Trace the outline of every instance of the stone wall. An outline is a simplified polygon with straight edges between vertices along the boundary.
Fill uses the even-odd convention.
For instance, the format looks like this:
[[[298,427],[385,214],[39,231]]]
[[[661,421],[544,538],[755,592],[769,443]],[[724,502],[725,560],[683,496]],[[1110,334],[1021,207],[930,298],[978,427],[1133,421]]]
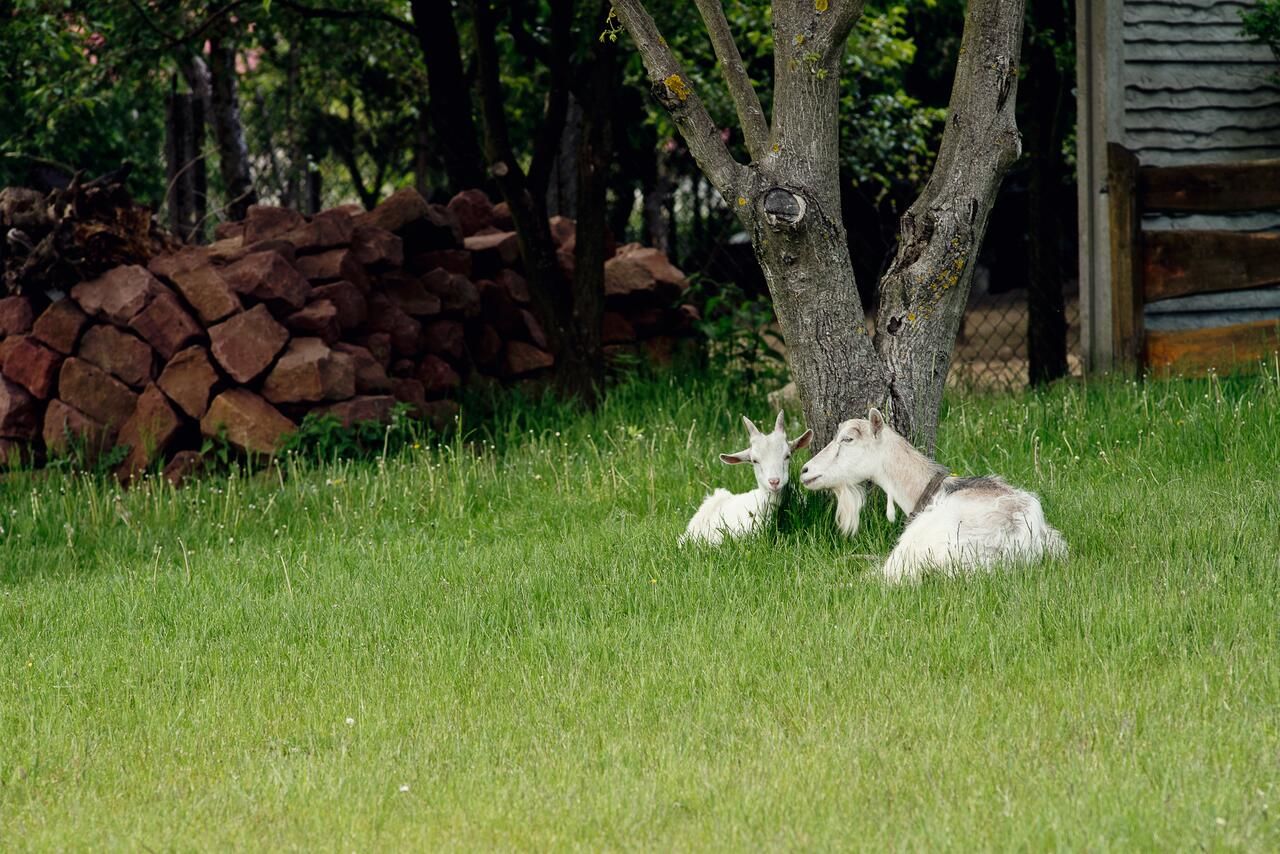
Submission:
[[[415,415],[442,429],[457,414],[457,395],[467,383],[535,383],[555,367],[544,331],[533,311],[508,213],[477,190],[461,193],[446,206],[428,204],[417,192],[404,189],[369,212],[350,205],[308,218],[282,208],[252,207],[245,222],[221,225],[214,245],[188,247],[152,258],[147,265],[119,266],[57,298],[15,294],[0,301],[0,458],[32,464],[68,450],[69,441],[92,457],[119,445],[130,449],[116,472],[124,479],[165,460],[173,478],[192,464],[205,437],[221,435],[244,452],[272,454],[308,412],[330,413],[345,424],[387,418],[397,403],[408,404]],[[697,311],[678,302],[688,283],[660,252],[633,244],[615,249],[606,264],[606,313],[602,330],[607,352],[660,360],[691,335]],[[558,217],[552,223],[563,267],[572,271],[574,223]]]

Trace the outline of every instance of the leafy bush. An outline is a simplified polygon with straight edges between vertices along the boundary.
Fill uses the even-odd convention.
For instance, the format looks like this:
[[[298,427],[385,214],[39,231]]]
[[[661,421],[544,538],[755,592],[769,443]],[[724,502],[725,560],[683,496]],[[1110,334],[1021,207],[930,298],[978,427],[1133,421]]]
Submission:
[[[399,404],[393,409],[390,422],[370,421],[360,422],[345,428],[336,417],[328,414],[309,413],[305,416],[296,432],[287,438],[280,453],[318,462],[351,459],[367,459],[396,452],[411,444],[418,443],[422,437],[422,424],[410,416],[410,406]]]

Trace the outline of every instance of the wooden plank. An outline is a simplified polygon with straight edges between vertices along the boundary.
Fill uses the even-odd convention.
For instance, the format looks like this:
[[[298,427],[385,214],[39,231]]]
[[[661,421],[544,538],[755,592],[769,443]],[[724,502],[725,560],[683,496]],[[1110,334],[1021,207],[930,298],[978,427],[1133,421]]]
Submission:
[[[1180,296],[1263,287],[1280,283],[1280,232],[1250,232],[1170,230],[1149,230],[1143,234],[1143,297],[1146,302]]]
[[[1113,353],[1117,366],[1137,364],[1142,331],[1142,304],[1139,297],[1140,289],[1141,214],[1137,191],[1139,165],[1136,156],[1118,143],[1107,143],[1108,171],[1107,185],[1108,195],[1111,270]]]
[[[1171,212],[1223,212],[1280,208],[1280,158],[1243,162],[1143,168],[1139,175],[1139,194],[1143,209]]]
[[[1221,372],[1228,372],[1257,366],[1280,350],[1280,320],[1266,320],[1255,322],[1188,331],[1146,333],[1145,360],[1149,368],[1183,374],[1203,374],[1211,369]]]

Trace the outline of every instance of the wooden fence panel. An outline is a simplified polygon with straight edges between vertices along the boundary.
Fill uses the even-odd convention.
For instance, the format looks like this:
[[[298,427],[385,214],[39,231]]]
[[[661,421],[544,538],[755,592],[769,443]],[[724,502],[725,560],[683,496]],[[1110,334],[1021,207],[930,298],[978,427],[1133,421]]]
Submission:
[[[1143,233],[1143,297],[1146,302],[1187,295],[1263,287],[1280,283],[1280,232],[1186,231],[1152,230]]]

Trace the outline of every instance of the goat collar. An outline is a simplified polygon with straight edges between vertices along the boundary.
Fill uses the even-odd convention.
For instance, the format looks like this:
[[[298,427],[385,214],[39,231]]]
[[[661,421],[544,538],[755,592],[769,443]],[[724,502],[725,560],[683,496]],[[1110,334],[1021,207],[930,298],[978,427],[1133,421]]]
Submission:
[[[927,506],[931,500],[937,493],[942,484],[948,475],[948,471],[942,470],[935,473],[920,496],[917,500],[913,511],[908,517],[908,524],[918,516]]]

